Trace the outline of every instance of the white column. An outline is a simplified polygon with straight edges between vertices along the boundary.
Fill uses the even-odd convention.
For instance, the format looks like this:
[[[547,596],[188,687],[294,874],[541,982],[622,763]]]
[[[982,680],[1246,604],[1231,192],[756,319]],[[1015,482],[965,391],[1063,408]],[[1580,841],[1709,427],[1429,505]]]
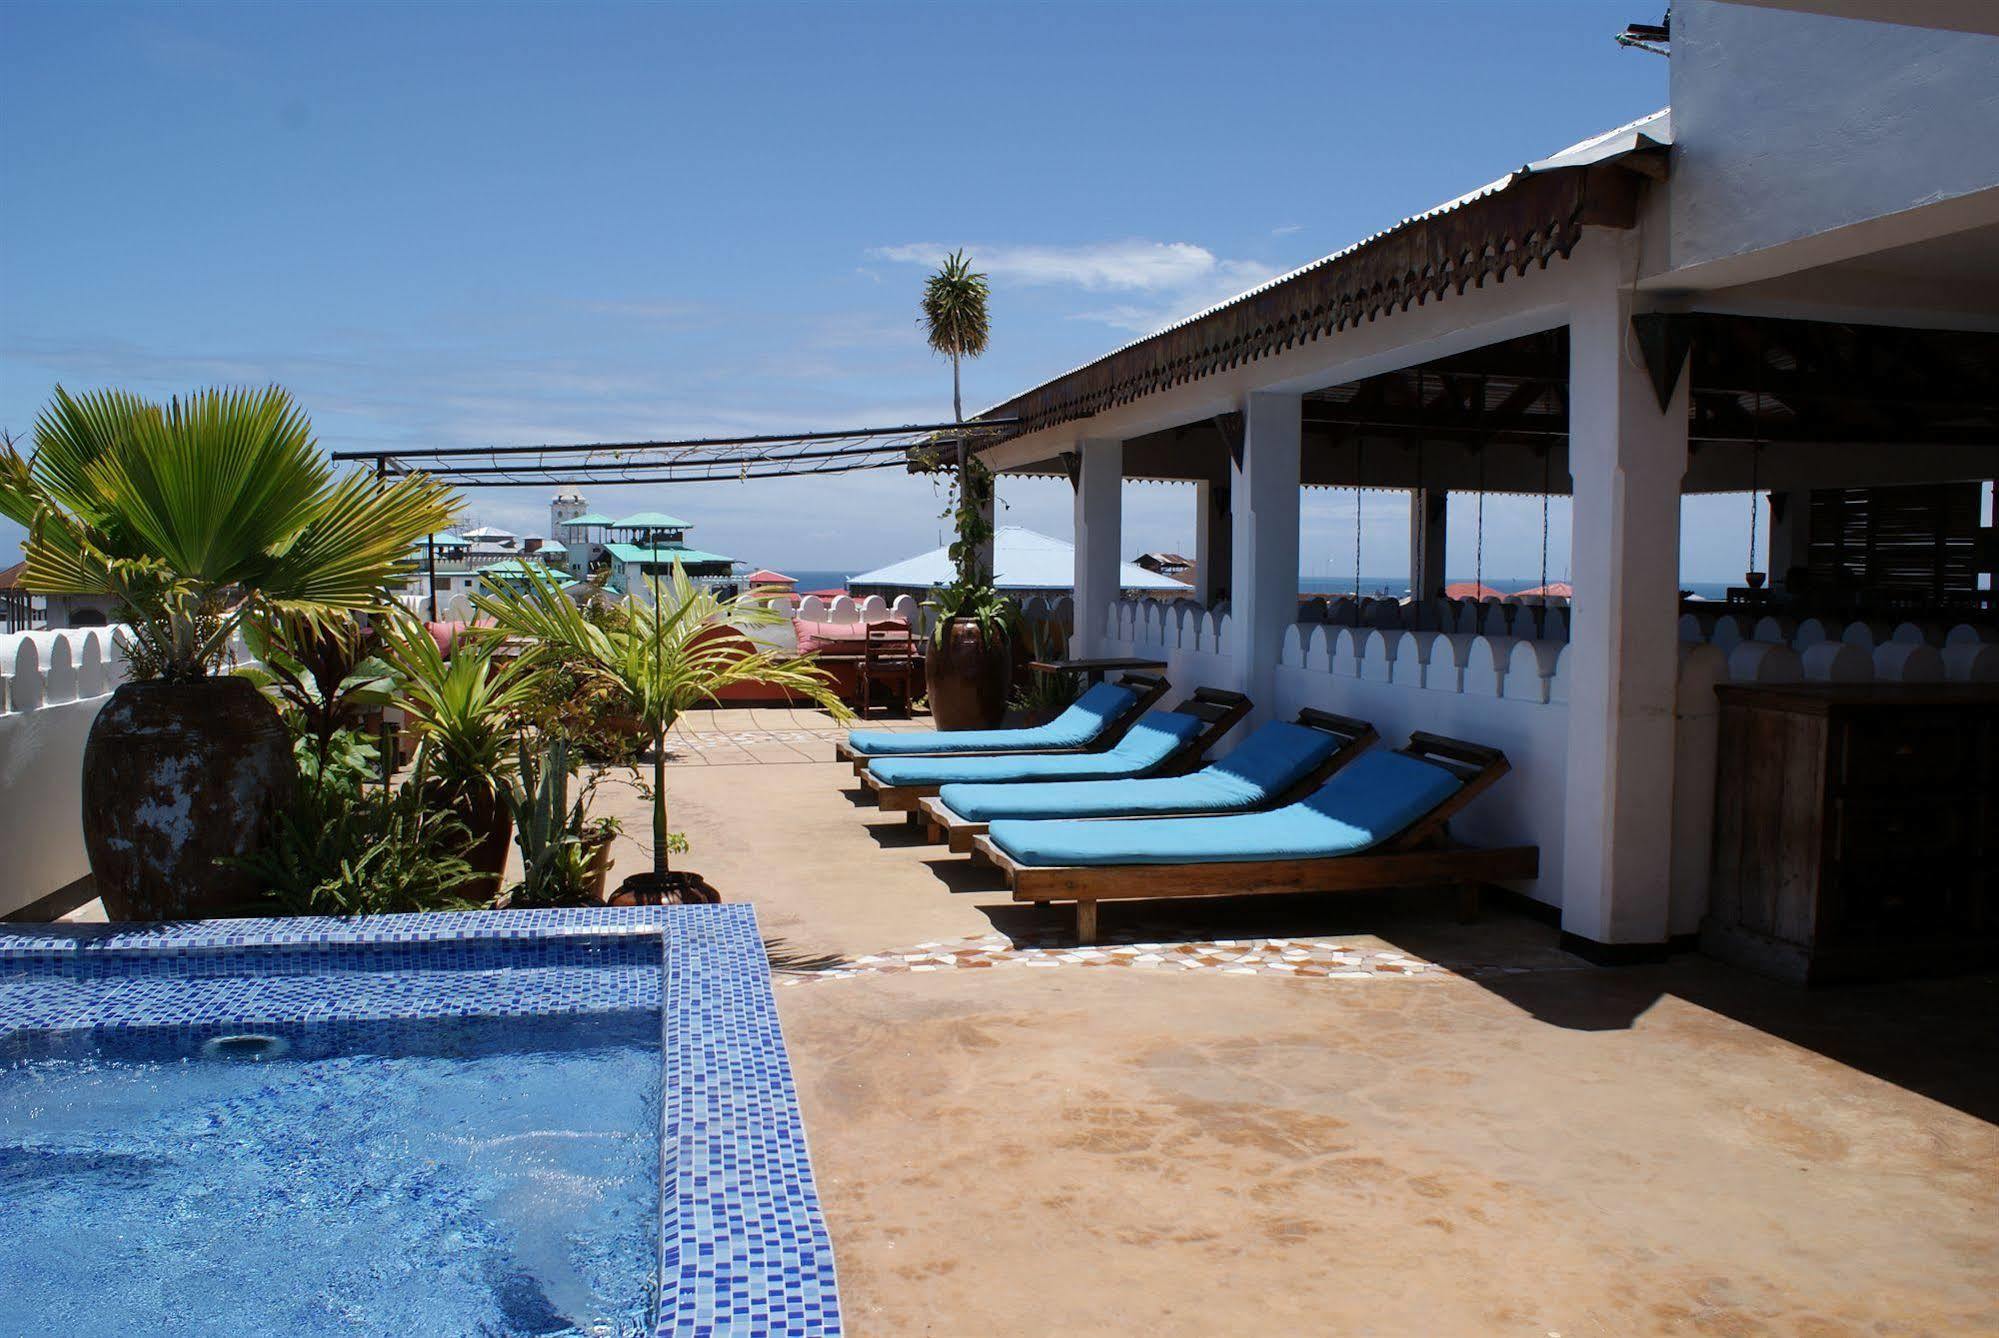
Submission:
[[[1210,607],[1231,588],[1232,543],[1230,517],[1230,488],[1207,480],[1196,481],[1195,520],[1195,569],[1192,596],[1204,609]]]
[[[1074,653],[1087,657],[1101,653],[1109,608],[1120,596],[1121,535],[1122,443],[1115,440],[1085,440],[1077,443],[1080,471],[1074,498],[1074,581],[1075,639]]]
[[[1681,486],[1687,460],[1689,370],[1681,369],[1675,395],[1663,413],[1629,330],[1630,297],[1618,289],[1615,266],[1605,266],[1601,290],[1578,302],[1571,319],[1570,456],[1574,496],[1571,577],[1574,586],[1562,902],[1564,931],[1602,945],[1661,945],[1668,937],[1678,655],[1676,628]]]
[[[1301,467],[1302,403],[1299,395],[1258,392],[1244,397],[1244,448],[1232,482],[1232,584],[1230,588],[1230,643],[1223,648],[1233,660],[1241,690],[1252,696],[1258,721],[1271,718],[1276,667],[1285,632],[1297,619]]]
[[[1787,577],[1794,568],[1809,569],[1810,561],[1812,492],[1806,488],[1771,493],[1768,559],[1769,584],[1772,589],[1789,592]]]

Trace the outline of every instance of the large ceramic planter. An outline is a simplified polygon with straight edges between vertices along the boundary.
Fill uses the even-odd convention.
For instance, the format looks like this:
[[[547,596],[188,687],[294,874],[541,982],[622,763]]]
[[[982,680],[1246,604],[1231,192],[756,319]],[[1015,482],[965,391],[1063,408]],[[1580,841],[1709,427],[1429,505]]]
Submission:
[[[934,725],[941,730],[990,729],[1003,721],[1011,679],[1011,650],[1004,640],[993,642],[986,638],[975,621],[955,618],[947,627],[941,639],[932,639],[926,658],[926,684]]]
[[[456,890],[464,899],[485,903],[498,899],[512,845],[512,815],[493,785],[449,786],[433,781],[429,802],[449,809],[470,831],[473,843],[463,856],[476,876]]]
[[[261,845],[277,812],[290,801],[297,779],[289,738],[273,705],[246,679],[224,676],[187,683],[131,682],[118,687],[94,721],[84,752],[82,786],[85,842],[97,890],[112,920],[161,920],[220,914],[242,910],[261,891],[256,877],[224,861],[249,854]]]
[[[618,906],[717,904],[721,901],[720,893],[697,872],[671,871],[663,874],[650,872],[632,875],[624,880],[610,899],[609,905]]]

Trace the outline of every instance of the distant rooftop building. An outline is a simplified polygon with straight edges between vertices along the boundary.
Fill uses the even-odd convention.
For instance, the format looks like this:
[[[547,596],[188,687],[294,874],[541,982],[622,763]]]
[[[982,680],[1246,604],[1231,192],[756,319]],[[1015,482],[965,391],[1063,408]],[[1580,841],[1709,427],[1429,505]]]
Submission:
[[[587,512],[569,518],[562,522],[562,528],[598,526],[612,526],[615,522],[608,516],[594,512]]]
[[[614,529],[651,529],[684,530],[692,528],[690,523],[663,513],[651,511],[637,512],[609,523]]]
[[[1012,593],[1067,593],[1074,587],[1074,545],[1015,525],[998,528],[994,543],[994,585]],[[956,577],[947,547],[940,548],[852,577],[847,586],[854,595],[919,593],[947,585]],[[1127,591],[1181,595],[1189,588],[1181,582],[1129,562],[1120,564],[1120,586]]]
[[[796,579],[768,569],[758,569],[745,578],[748,585],[752,587],[784,587],[788,589],[796,585]]]

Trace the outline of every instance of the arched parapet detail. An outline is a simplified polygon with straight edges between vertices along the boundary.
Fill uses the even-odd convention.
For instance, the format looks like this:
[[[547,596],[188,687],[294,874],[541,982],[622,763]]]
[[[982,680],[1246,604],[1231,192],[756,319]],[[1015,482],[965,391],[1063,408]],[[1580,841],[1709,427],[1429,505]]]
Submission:
[[[1423,688],[1433,645],[1441,634],[1433,631],[1406,631],[1396,637],[1395,653],[1391,668],[1391,682],[1397,685],[1418,688]]]
[[[867,624],[883,621],[888,617],[888,606],[885,599],[878,594],[867,596],[858,602],[856,607],[857,621]]]
[[[1364,681],[1386,684],[1392,682],[1394,659],[1399,650],[1400,631],[1371,628],[1362,633],[1359,663],[1359,677]]]
[[[1029,595],[1020,601],[1021,616],[1024,622],[1037,623],[1045,620],[1047,613],[1046,601],[1040,595]]]
[[[1323,625],[1330,621],[1330,604],[1324,596],[1314,596],[1301,602],[1299,609],[1299,621]]]
[[[32,640],[24,638],[14,648],[12,664],[8,671],[8,709],[14,713],[27,713],[38,709],[45,703],[40,649]]]
[[[1332,672],[1332,646],[1335,630],[1323,625],[1308,625],[1305,629],[1305,667],[1316,672],[1327,673]]]
[[[1885,640],[1880,628],[1865,620],[1855,620],[1846,624],[1840,631],[1839,639],[1862,648],[1870,653]]]
[[[1790,643],[1801,655],[1811,647],[1830,640],[1826,624],[1815,616],[1800,620],[1790,639]]]
[[[1364,633],[1349,627],[1329,628],[1331,672],[1337,677],[1354,678],[1359,677],[1359,661]]]
[[[1791,645],[1797,628],[1796,620],[1778,615],[1768,615],[1757,620],[1753,627],[1751,637],[1755,640]]]
[[[829,621],[827,606],[821,598],[815,595],[807,595],[801,599],[797,607],[796,615],[801,621],[818,622]]]
[[[913,629],[922,629],[924,620],[924,611],[920,603],[911,595],[904,594],[896,597],[890,608],[890,615],[893,619],[906,623]]]
[[[1304,668],[1306,663],[1307,638],[1313,630],[1309,624],[1293,624],[1285,629],[1279,663],[1288,667]]]
[[[1559,602],[1544,609],[1541,624],[1541,639],[1563,644],[1570,640],[1571,612],[1564,602]]]
[[[1474,600],[1465,600],[1458,603],[1453,629],[1456,634],[1477,635],[1482,624],[1483,610],[1480,604]]]
[[[1787,646],[1755,641],[1742,641],[1727,653],[1730,681],[1746,683],[1790,683],[1800,681],[1802,674],[1802,664],[1799,656]]]
[[[1943,646],[1947,649],[1968,645],[1999,643],[1999,635],[1992,629],[1966,623],[1954,626],[1944,635]]]
[[[1169,613],[1167,644],[1169,648],[1191,650],[1198,639],[1198,629],[1207,616],[1197,603],[1190,601],[1183,601]]]
[[[1558,646],[1554,669],[1549,680],[1549,700],[1551,704],[1567,704],[1570,698],[1570,682],[1572,671],[1573,655],[1571,646],[1565,642]],[[1701,648],[1694,648],[1689,651],[1690,655],[1699,653]]]
[[[1807,647],[1801,657],[1803,677],[1807,682],[1860,683],[1872,681],[1875,675],[1873,658],[1863,649],[1845,642],[1826,640]]]
[[[1703,644],[1706,640],[1706,632],[1699,618],[1690,613],[1682,613],[1678,620],[1678,640],[1684,644]]]
[[[1050,617],[1067,625],[1073,625],[1075,614],[1074,600],[1071,596],[1063,595],[1054,599],[1050,606]]]
[[[1463,690],[1466,695],[1497,698],[1503,695],[1504,682],[1509,666],[1511,639],[1481,635],[1472,638],[1468,651],[1463,676]]]
[[[1463,692],[1465,688],[1465,673],[1473,644],[1477,639],[1474,634],[1462,632],[1441,633],[1433,643],[1425,680],[1425,688],[1450,692]]]
[[[1946,681],[1969,683],[1999,683],[1999,643],[1973,642],[1949,646],[1941,652]]]
[[[1723,615],[1716,618],[1708,639],[1726,654],[1731,653],[1736,646],[1751,639],[1744,624],[1746,620],[1738,618],[1734,615]]]
[[[1202,648],[1216,654],[1226,654],[1230,643],[1230,632],[1232,625],[1232,616],[1227,612],[1209,615],[1210,624]]]
[[[1876,680],[1898,683],[1939,683],[1945,681],[1945,663],[1940,652],[1925,643],[1890,640],[1874,649],[1874,667]]]
[[[859,604],[849,595],[840,595],[833,600],[827,612],[827,621],[835,623],[854,623],[860,621]]]
[[[1888,639],[1892,642],[1935,645],[1941,641],[1941,634],[1939,629],[1912,621],[1905,621],[1893,626]]]
[[[106,640],[94,630],[81,639],[77,663],[77,696],[86,699],[101,696],[109,690],[106,668],[105,648]]]
[[[1516,608],[1497,601],[1491,601],[1482,605],[1479,632],[1485,637],[1497,639],[1509,639],[1513,636],[1512,617]]]
[[[78,676],[70,640],[66,637],[57,637],[48,645],[46,667],[43,674],[43,705],[54,705],[75,701],[78,696]]]
[[[1500,693],[1508,699],[1543,704],[1549,701],[1549,681],[1553,675],[1560,648],[1555,644],[1537,640],[1516,638],[1512,643]]]
[[[1728,657],[1709,643],[1682,646],[1676,688],[1676,715],[1683,718],[1700,715],[1715,715],[1718,711],[1718,703],[1713,690],[1716,685],[1728,680]]]

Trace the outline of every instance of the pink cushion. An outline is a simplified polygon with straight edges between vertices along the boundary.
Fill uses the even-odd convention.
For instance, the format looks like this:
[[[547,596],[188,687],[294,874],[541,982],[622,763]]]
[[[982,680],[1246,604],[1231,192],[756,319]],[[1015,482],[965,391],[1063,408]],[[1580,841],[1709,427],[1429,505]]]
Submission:
[[[821,622],[793,619],[799,652],[804,653],[860,654],[865,650],[866,633],[864,624]]]
[[[436,643],[441,657],[448,659],[454,646],[468,627],[488,627],[494,625],[492,618],[478,618],[469,623],[462,621],[444,621],[426,622],[425,627]]]

